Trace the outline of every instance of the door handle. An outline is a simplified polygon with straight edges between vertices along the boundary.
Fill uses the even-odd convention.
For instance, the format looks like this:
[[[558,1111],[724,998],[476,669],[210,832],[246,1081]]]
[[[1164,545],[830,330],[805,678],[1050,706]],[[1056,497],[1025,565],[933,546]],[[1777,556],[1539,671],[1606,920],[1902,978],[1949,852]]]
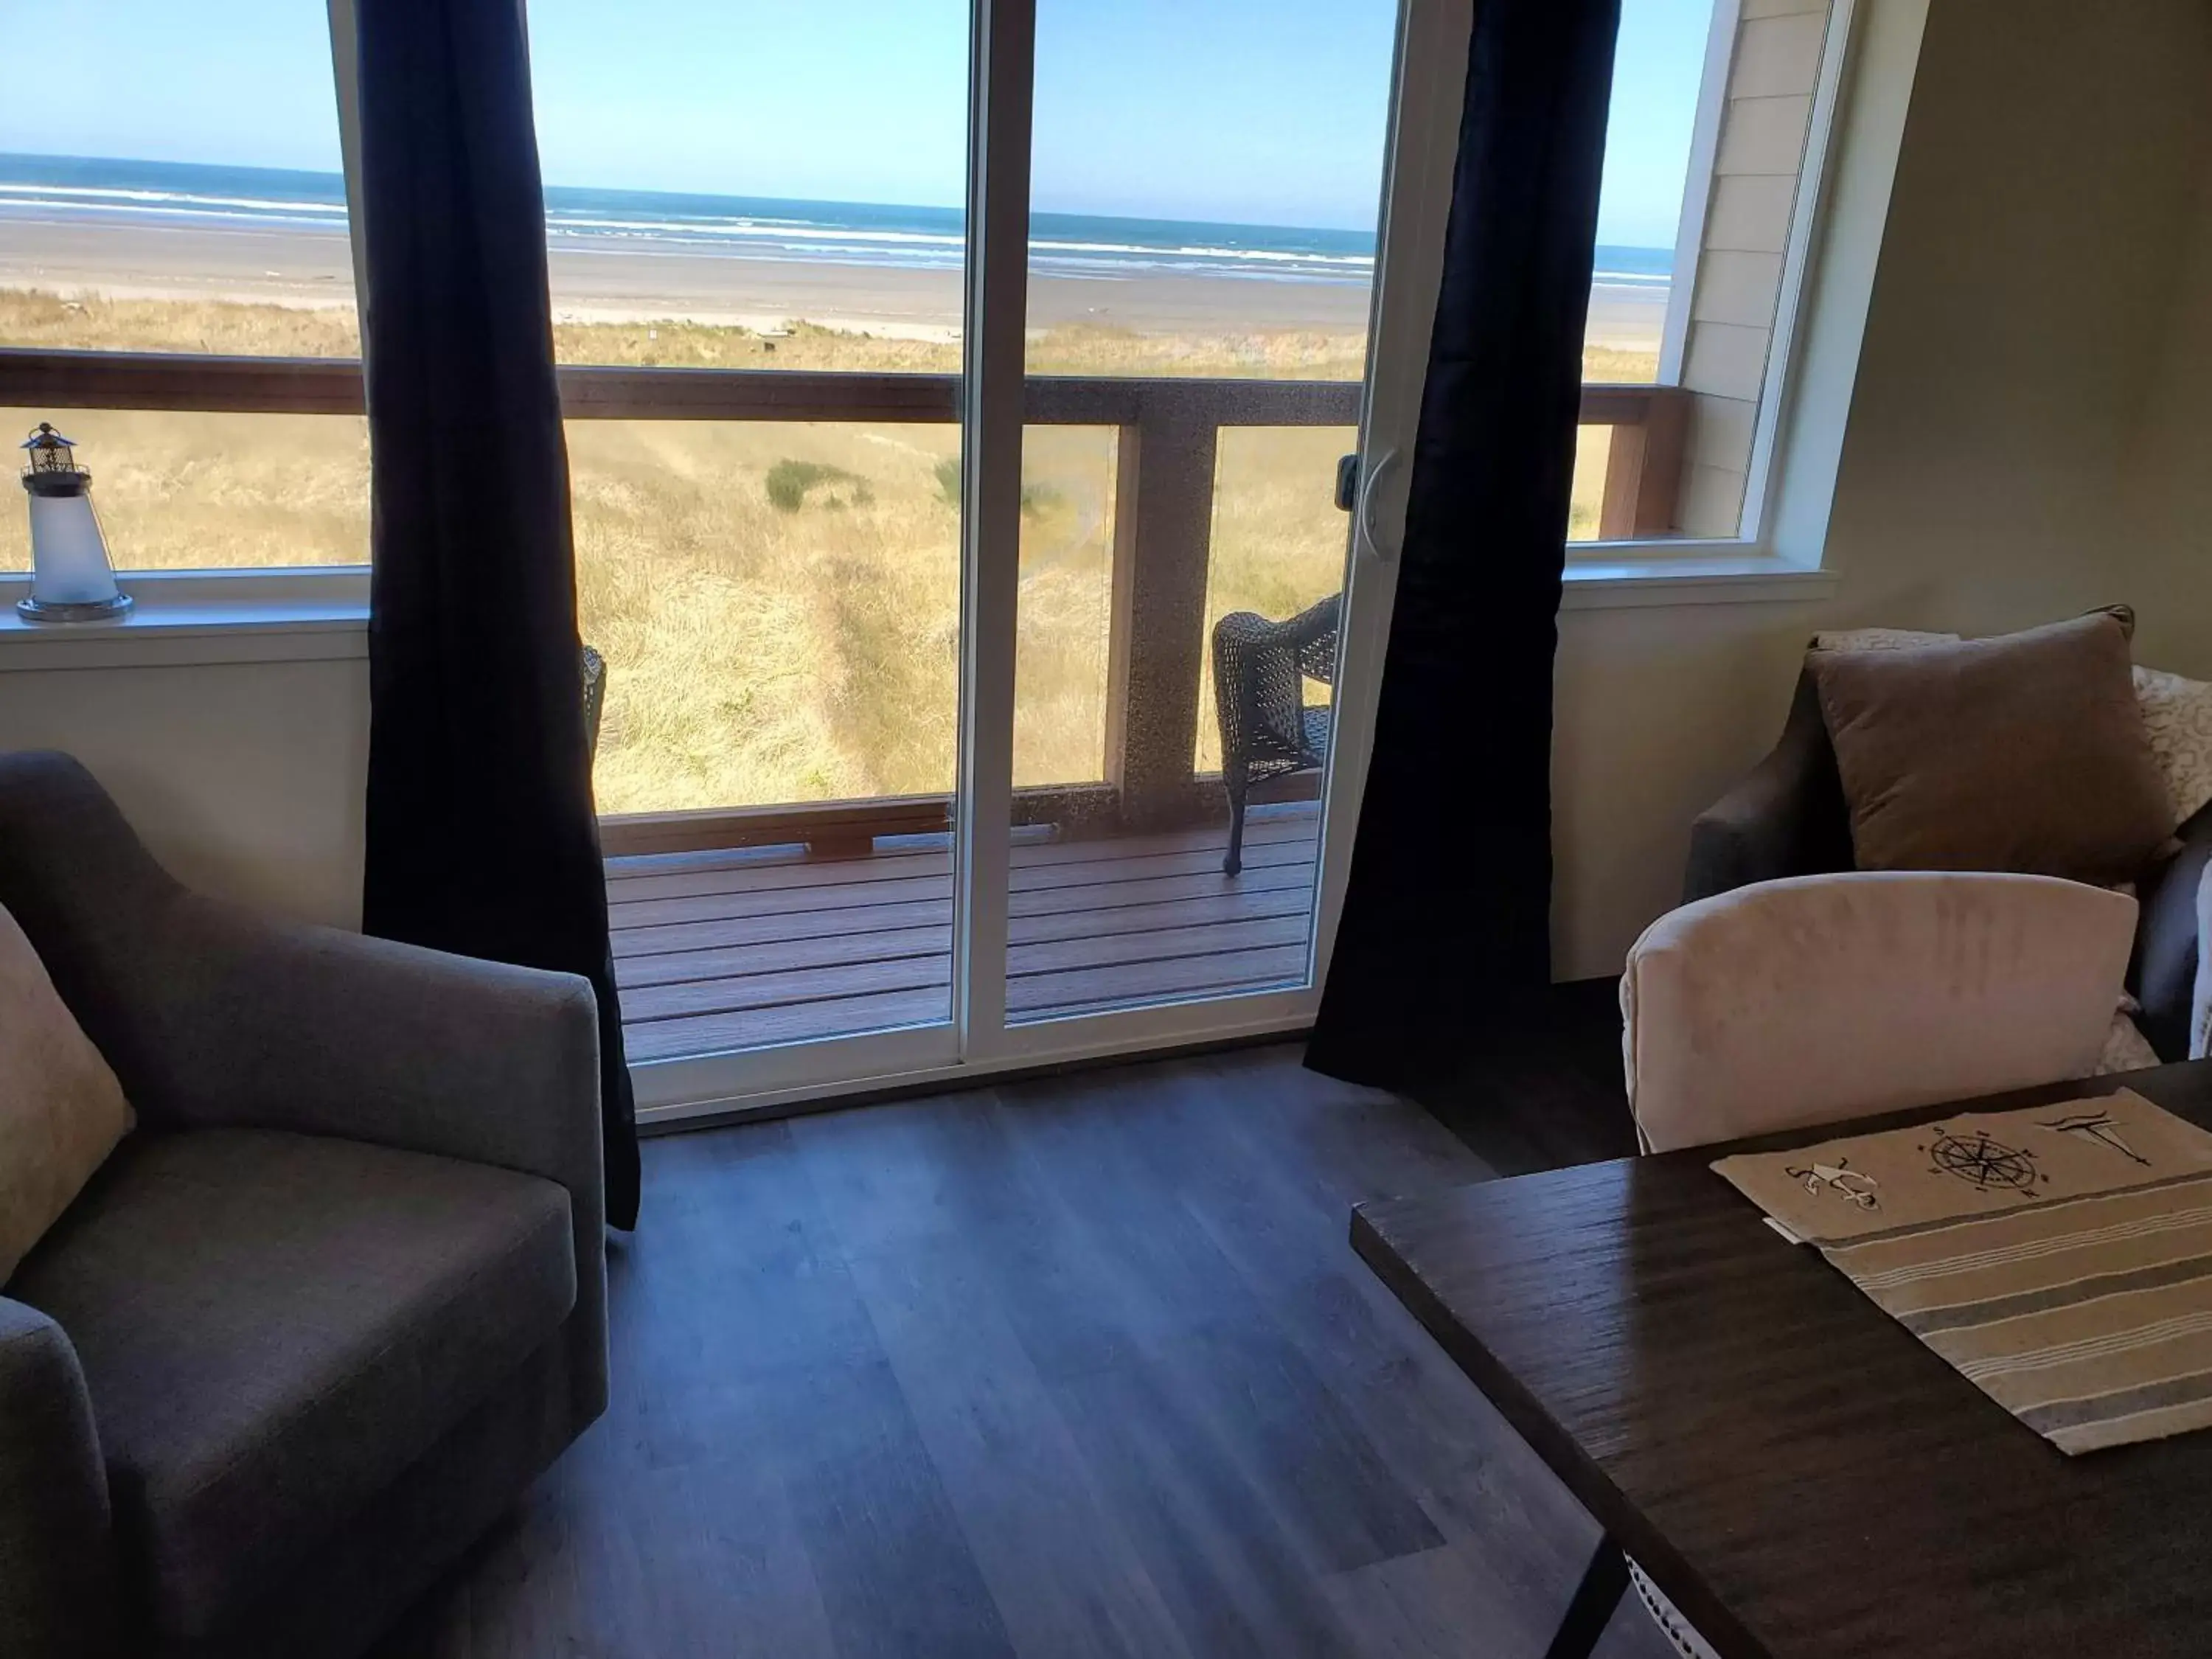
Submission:
[[[1360,535],[1376,559],[1385,563],[1395,562],[1398,550],[1384,545],[1379,535],[1375,519],[1378,495],[1386,477],[1401,459],[1401,452],[1395,447],[1386,449],[1371,466],[1363,466],[1356,517]]]

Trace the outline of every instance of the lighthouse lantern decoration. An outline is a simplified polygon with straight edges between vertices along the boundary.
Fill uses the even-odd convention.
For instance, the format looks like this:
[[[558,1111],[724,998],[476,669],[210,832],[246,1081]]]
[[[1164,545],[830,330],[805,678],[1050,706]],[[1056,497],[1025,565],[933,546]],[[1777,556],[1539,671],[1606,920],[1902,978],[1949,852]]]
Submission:
[[[33,572],[30,594],[18,602],[17,610],[26,618],[40,623],[75,623],[116,618],[129,610],[132,599],[118,589],[90,495],[91,476],[76,465],[72,442],[44,421],[21,446],[27,457],[21,480],[27,495]]]

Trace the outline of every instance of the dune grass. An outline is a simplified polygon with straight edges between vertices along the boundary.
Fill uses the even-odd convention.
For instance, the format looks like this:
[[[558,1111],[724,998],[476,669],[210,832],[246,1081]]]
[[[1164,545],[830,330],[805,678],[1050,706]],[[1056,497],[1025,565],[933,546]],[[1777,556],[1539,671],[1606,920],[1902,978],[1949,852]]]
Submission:
[[[611,668],[595,786],[607,813],[748,805],[945,789],[953,777],[957,702],[959,471],[957,429],[948,425],[594,421],[568,425],[580,626]],[[57,423],[78,441],[118,566],[144,569],[356,563],[367,557],[368,453],[365,422],[356,417],[64,410]],[[1103,775],[1115,455],[1111,428],[1030,428],[1024,443],[1015,751],[1018,783],[1091,781]],[[1330,500],[1335,460],[1352,442],[1348,428],[1226,430],[1220,440],[1206,620],[1237,609],[1285,617],[1340,586],[1347,524]],[[0,343],[331,356],[357,349],[353,312],[205,301],[83,301],[0,290]],[[565,362],[943,373],[957,368],[957,343],[875,337],[797,323],[777,333],[669,321],[558,325],[556,349]],[[1352,378],[1362,372],[1362,337],[1301,331],[1170,337],[1085,325],[1034,334],[1029,361],[1035,372]],[[1604,434],[1588,430],[1577,473],[1577,530],[1594,532]],[[1650,380],[1650,359],[1594,348],[1587,365],[1591,379]],[[23,515],[0,512],[0,570],[27,568]],[[1218,765],[1210,684],[1200,687],[1200,766]],[[40,411],[0,411],[26,431]]]

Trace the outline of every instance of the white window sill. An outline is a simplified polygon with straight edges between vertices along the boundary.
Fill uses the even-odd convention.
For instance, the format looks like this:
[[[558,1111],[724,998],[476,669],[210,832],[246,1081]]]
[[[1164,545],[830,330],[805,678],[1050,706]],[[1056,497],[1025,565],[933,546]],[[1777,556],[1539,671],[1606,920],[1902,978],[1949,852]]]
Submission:
[[[162,572],[123,576],[135,607],[118,621],[72,624],[39,623],[22,618],[14,606],[30,589],[27,574],[0,574],[0,672],[362,659],[367,653],[368,572],[355,568],[228,573]],[[1836,586],[1833,573],[1793,566],[1771,556],[1733,552],[1680,553],[1623,550],[1618,557],[1595,549],[1571,554],[1565,574],[1564,611],[1738,603],[1811,603],[1827,598]]]
[[[1741,603],[1815,603],[1832,596],[1838,580],[1834,572],[1795,565],[1773,556],[1723,548],[1709,552],[1670,551],[1625,547],[1611,556],[1601,546],[1571,550],[1565,574],[1562,611]]]
[[[124,575],[120,584],[134,600],[133,608],[117,620],[70,624],[30,622],[15,609],[31,587],[27,574],[0,574],[0,672],[167,666],[359,659],[366,657],[368,574],[365,568],[227,573],[153,573]]]

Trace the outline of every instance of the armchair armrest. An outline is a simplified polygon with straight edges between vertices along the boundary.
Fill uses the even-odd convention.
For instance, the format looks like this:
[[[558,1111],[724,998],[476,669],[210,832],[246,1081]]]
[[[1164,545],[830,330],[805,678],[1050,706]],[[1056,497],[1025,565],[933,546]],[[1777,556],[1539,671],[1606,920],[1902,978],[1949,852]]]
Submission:
[[[1778,744],[1755,768],[1692,823],[1684,893],[1685,903],[1758,882],[1852,867],[1848,812],[1835,760],[1809,675],[1802,674],[1785,726]]]
[[[588,982],[576,976],[479,961],[327,928],[276,921],[186,891],[145,921],[130,969],[111,959],[104,982],[102,1024],[115,1041],[94,1032],[134,1103],[158,1119],[192,1125],[244,1124],[335,1135],[510,1168],[597,1194],[600,1181],[597,1004]]]
[[[58,1324],[23,1304],[0,1297],[0,1648],[21,1659],[90,1659],[112,1653],[115,1575],[109,1497],[89,1400],[75,1352]]]

